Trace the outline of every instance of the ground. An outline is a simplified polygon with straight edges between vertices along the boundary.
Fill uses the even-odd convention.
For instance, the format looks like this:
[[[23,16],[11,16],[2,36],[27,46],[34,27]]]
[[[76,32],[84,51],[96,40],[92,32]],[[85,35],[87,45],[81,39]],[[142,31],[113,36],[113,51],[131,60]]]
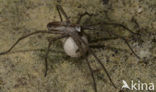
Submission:
[[[93,15],[89,20],[87,15],[81,20],[81,25],[86,24],[98,23],[102,23],[96,26],[97,30],[85,30],[90,37],[90,43],[94,51],[102,62],[106,67],[113,81],[119,89],[122,87],[122,80],[125,80],[130,85],[132,80],[136,83],[146,83],[150,85],[149,83],[153,83],[156,85],[156,36],[156,0],[110,0],[106,5],[102,2],[106,0],[61,0],[61,5],[70,18],[73,23],[77,20],[79,15],[87,11]],[[62,48],[62,44],[58,41],[52,46],[50,51],[48,64],[49,69],[47,77],[44,77],[44,73],[45,69],[44,64],[44,57],[46,48],[48,44],[47,37],[54,37],[55,35],[42,34],[38,34],[38,35],[30,37],[22,41],[9,53],[5,55],[0,55],[0,92],[94,92],[93,88],[92,81],[89,70],[86,63],[83,59],[73,58],[68,57],[64,52]],[[39,30],[47,30],[46,26],[48,22],[55,21],[59,21],[59,17],[55,7],[58,3],[54,0],[0,0],[0,52],[7,50],[18,38],[26,34]],[[105,73],[101,67],[91,55],[89,55],[89,60],[94,71],[96,79],[98,92],[118,92],[118,90],[114,89],[110,83]],[[112,37],[113,34],[109,34],[110,31],[124,37],[129,43],[135,52],[140,58],[139,60],[131,51],[125,43],[123,39],[117,38]],[[134,32],[141,34],[136,36],[123,28],[118,26],[112,26],[104,24],[104,21],[108,23],[116,23],[123,24]],[[155,92],[153,91],[142,90],[138,92]],[[127,90],[127,92],[137,92],[139,91],[133,90]]]

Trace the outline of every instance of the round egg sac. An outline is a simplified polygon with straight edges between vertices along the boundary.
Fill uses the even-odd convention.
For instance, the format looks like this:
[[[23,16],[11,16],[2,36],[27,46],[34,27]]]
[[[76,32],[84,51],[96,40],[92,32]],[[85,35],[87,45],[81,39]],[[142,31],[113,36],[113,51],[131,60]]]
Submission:
[[[81,57],[82,55],[82,53],[80,53],[79,48],[76,43],[73,39],[72,37],[70,37],[66,38],[66,40],[64,42],[63,48],[64,48],[65,53],[71,57]],[[83,55],[87,53],[88,49],[88,45],[87,47],[83,42],[81,42],[83,50],[84,50],[83,53],[84,51]],[[85,41],[84,42],[88,44],[88,40],[86,36],[84,35],[80,38],[83,38],[81,39]]]

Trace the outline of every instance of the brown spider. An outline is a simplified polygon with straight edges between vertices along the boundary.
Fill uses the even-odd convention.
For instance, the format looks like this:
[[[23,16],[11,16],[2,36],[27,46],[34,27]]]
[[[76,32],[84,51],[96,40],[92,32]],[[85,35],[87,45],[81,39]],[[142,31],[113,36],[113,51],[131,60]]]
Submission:
[[[80,16],[76,23],[77,24],[72,24],[69,17],[67,15],[63,9],[60,5],[57,5],[56,7],[58,11],[60,18],[61,21],[59,22],[51,22],[47,24],[47,26],[48,30],[40,30],[26,35],[18,39],[7,51],[3,52],[0,53],[0,55],[6,54],[10,52],[19,42],[28,37],[33,35],[41,33],[48,34],[58,34],[58,36],[54,38],[50,39],[48,39],[49,42],[45,57],[45,76],[47,75],[48,67],[48,56],[50,49],[51,46],[53,42],[60,39],[65,39],[61,42],[64,44],[64,50],[66,54],[72,57],[84,57],[87,64],[89,68],[93,81],[93,83],[94,91],[97,92],[97,87],[95,79],[92,68],[91,67],[87,57],[87,52],[93,55],[93,56],[101,66],[107,75],[112,85],[116,90],[117,88],[113,82],[107,70],[100,60],[88,45],[88,41],[85,32],[81,29],[91,29],[92,31],[92,28],[88,27],[80,26],[79,24],[81,20],[82,17],[86,15],[90,15],[90,14],[86,12]],[[133,33],[133,32],[126,27],[120,24],[110,23],[102,23],[104,24],[111,25],[115,25],[120,26],[124,28]],[[124,40],[130,49],[134,54],[136,56],[139,58],[134,52],[126,40],[122,37],[119,37]],[[61,13],[62,13],[66,20],[67,21],[63,21],[63,19]],[[91,24],[90,26],[92,26]]]

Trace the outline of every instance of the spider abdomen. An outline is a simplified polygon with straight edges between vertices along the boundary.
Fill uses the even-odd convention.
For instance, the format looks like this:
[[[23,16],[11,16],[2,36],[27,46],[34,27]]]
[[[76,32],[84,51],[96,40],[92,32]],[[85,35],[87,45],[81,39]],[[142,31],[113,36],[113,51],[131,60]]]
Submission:
[[[72,37],[68,37],[67,39],[66,37],[66,41],[65,39],[63,47],[66,54],[71,57],[81,57],[82,55],[83,54],[83,55],[87,53],[87,49],[88,50],[86,45],[82,43],[81,42],[83,50],[84,53],[81,53],[80,52],[79,48],[76,43],[73,39]],[[84,43],[85,41],[88,45],[88,41],[86,36],[82,36],[83,37],[81,37],[83,41],[84,39]]]

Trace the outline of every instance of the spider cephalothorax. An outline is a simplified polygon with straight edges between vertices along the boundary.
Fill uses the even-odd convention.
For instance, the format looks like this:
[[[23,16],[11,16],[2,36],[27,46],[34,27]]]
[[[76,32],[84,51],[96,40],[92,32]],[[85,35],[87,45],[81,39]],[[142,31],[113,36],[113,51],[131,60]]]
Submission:
[[[73,24],[66,22],[61,22],[55,21],[57,22],[51,22],[47,24],[48,31],[49,30],[59,30],[64,31],[62,30],[66,31],[65,30],[71,31],[75,32],[73,31],[81,32],[82,30],[81,31],[81,26],[78,24]]]

